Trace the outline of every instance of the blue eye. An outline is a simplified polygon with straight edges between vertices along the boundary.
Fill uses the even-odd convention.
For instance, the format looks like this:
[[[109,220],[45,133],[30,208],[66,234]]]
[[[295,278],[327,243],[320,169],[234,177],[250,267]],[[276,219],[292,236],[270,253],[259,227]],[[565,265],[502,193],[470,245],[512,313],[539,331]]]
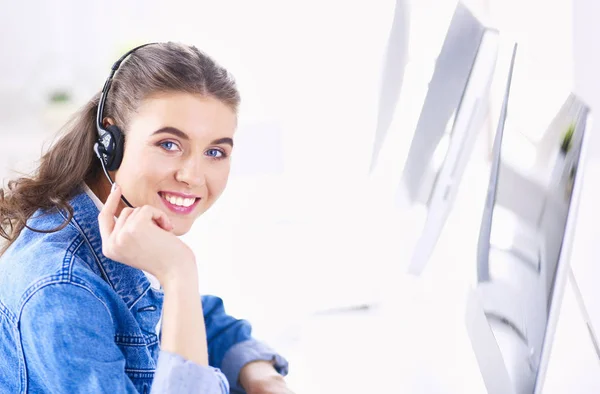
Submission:
[[[178,148],[177,144],[172,141],[164,141],[159,144],[162,148],[168,151],[174,151],[178,149],[179,147]]]
[[[213,158],[220,159],[225,157],[225,153],[222,151],[218,149],[210,149],[205,153],[209,156]]]

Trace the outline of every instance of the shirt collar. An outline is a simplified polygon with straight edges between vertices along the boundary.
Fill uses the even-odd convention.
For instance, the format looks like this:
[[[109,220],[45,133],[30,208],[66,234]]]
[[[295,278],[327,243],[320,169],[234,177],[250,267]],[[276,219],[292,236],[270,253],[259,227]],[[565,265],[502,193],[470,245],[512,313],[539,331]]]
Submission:
[[[99,211],[103,208],[104,205],[86,183],[83,183],[82,187],[84,192],[85,192],[92,201]]]

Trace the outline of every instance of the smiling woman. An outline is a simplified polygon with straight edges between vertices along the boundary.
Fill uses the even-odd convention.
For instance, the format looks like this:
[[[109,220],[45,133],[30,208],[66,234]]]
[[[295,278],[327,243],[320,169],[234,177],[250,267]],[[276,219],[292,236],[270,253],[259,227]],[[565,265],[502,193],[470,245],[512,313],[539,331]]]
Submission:
[[[152,95],[142,101],[131,118],[126,130],[126,142],[122,164],[112,178],[121,186],[123,193],[134,207],[149,205],[165,211],[174,227],[173,233],[180,235],[187,233],[194,221],[212,205],[225,189],[230,170],[230,157],[233,147],[233,138],[237,121],[236,114],[232,108],[216,98],[184,92],[167,92]],[[102,200],[109,196],[111,185],[101,173],[95,179],[89,180],[90,187]],[[106,117],[105,124],[115,125],[114,118]]]
[[[198,295],[198,273],[195,254],[179,238],[219,198],[227,183],[240,98],[233,77],[197,48],[173,43],[159,43],[136,48],[117,61],[103,89],[65,127],[64,133],[42,158],[36,174],[9,182],[8,188],[0,190],[0,235],[8,241],[0,255],[0,392],[68,393],[72,392],[155,393],[218,393],[245,392],[250,394],[289,393],[282,376],[287,373],[287,361],[251,335],[250,324],[227,315],[219,297]]]

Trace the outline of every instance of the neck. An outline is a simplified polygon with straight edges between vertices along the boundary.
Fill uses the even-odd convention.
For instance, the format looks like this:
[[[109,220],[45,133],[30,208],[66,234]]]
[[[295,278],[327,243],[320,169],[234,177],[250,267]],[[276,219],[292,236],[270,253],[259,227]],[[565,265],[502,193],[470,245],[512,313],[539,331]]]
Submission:
[[[101,171],[97,176],[89,180],[85,180],[87,185],[103,204],[105,204],[107,199],[111,192],[111,184]],[[125,204],[121,201],[117,210],[115,216],[119,217],[123,208],[125,208]],[[111,174],[114,180],[114,174]]]

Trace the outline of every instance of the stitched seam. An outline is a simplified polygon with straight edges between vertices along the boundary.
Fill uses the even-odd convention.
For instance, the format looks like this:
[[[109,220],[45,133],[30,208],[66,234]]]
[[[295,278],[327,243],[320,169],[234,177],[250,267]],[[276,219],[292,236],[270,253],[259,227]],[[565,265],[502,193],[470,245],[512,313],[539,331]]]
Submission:
[[[27,388],[26,370],[24,360],[24,355],[22,351],[18,345],[20,342],[20,334],[17,325],[16,317],[14,315],[8,308],[5,304],[0,301],[0,312],[12,325],[11,329],[12,329],[15,336],[15,349],[18,354],[18,362],[19,376],[21,387],[21,393],[26,393]]]
[[[114,326],[114,321],[109,308],[104,301],[93,292],[82,279],[75,276],[72,276],[70,281],[65,280],[61,277],[57,275],[55,275],[45,280],[39,281],[27,290],[24,296],[27,296],[21,301],[17,320],[20,321],[23,310],[26,304],[37,292],[46,287],[56,284],[68,284],[79,287],[87,291],[95,297],[104,306],[113,326]]]
[[[14,325],[16,325],[16,317],[1,300],[0,303],[0,313],[7,317],[8,320]]]
[[[221,373],[219,373],[219,379],[221,384],[221,388],[223,393],[227,393],[229,390],[229,385],[227,380],[225,376]]]
[[[142,336],[127,335],[121,334],[115,334],[115,343],[125,346],[140,347],[144,347],[153,345],[158,343],[158,338],[155,334],[151,334]]]
[[[146,347],[147,345],[148,344],[144,343],[143,344],[123,342],[115,340],[115,344],[122,346],[133,347]]]
[[[115,334],[115,342],[119,344],[131,346],[144,346],[145,342],[144,337],[140,336],[132,336],[120,334]]]
[[[17,318],[17,322],[20,321],[23,310],[26,304],[33,296],[38,291],[45,287],[55,284],[67,283],[81,288],[87,291],[100,301],[105,308],[114,327],[114,322],[110,313],[108,306],[92,291],[78,281],[84,282],[75,276],[71,278],[75,281],[70,282],[66,282],[63,278],[57,275],[55,275],[47,279],[41,284],[39,282],[31,288],[27,290],[25,294],[30,293],[22,303]],[[18,349],[24,361],[21,369],[23,372],[21,375],[21,381],[22,393],[26,393],[28,389],[26,374],[27,376],[27,370],[23,347],[22,338],[20,334],[20,330],[17,330],[18,336]],[[55,280],[49,281],[52,277]]]
[[[82,229],[74,215],[72,219],[69,223],[69,225],[73,226],[80,234],[84,239],[96,261],[106,280],[113,289],[115,288],[107,274],[103,266],[89,239],[85,233]],[[60,213],[65,219],[67,219],[60,211]]]
[[[19,354],[19,367],[22,393],[27,393],[28,389],[27,367],[26,363],[25,356],[22,346],[20,331],[19,329],[15,329],[16,334],[16,338],[15,345],[16,349]]]
[[[147,294],[151,287],[151,285],[148,285],[146,288],[136,300],[135,298],[135,300],[129,308],[130,311],[137,303],[137,302]]]
[[[21,313],[24,305],[35,292],[39,289],[47,285],[57,283],[70,283],[62,274],[55,274],[43,278],[39,280],[26,289],[21,298],[19,302],[18,312],[16,317],[17,323],[20,319]]]
[[[62,271],[64,276],[66,270],[66,279],[70,279],[72,275],[73,264],[72,263],[74,260],[74,256],[77,252],[83,243],[83,239],[78,235],[72,242],[67,250],[63,259]]]
[[[73,254],[72,263],[70,264],[69,273],[68,272],[69,278],[72,278],[73,274],[73,268],[75,264],[74,263],[76,259],[75,257],[80,249],[84,242],[82,238],[78,245],[73,252]]]
[[[142,379],[150,379],[154,378],[155,370],[141,370],[143,371],[133,370],[125,368],[125,373],[131,377],[131,378]]]

